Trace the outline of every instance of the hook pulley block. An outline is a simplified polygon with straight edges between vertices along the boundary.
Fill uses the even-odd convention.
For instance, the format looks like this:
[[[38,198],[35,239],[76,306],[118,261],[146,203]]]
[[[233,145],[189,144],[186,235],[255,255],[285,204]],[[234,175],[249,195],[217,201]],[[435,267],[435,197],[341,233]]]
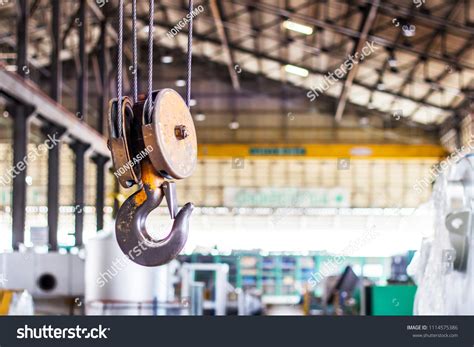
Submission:
[[[118,243],[123,252],[133,261],[144,266],[156,266],[164,264],[176,257],[185,245],[189,229],[189,218],[194,207],[188,202],[180,211],[178,207],[175,180],[187,178],[194,172],[197,162],[197,144],[196,133],[191,114],[184,101],[178,93],[170,88],[152,92],[152,101],[151,109],[148,105],[149,100],[141,95],[134,105],[128,97],[123,98],[122,113],[117,117],[117,100],[111,100],[109,114],[109,145],[112,155],[115,169],[122,174],[117,177],[122,186],[128,188],[136,184],[140,188],[125,201],[118,211],[116,223],[116,234]],[[169,235],[162,239],[157,239],[150,235],[146,228],[146,220],[150,212],[159,206],[165,197],[173,225]],[[129,165],[136,162],[139,157],[139,165]]]

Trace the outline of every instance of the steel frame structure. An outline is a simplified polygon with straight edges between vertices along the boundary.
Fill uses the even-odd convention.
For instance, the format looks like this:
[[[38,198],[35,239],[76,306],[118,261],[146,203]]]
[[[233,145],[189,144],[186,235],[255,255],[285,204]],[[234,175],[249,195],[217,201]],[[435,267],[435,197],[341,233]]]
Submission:
[[[211,9],[199,19],[211,25],[211,29],[193,29],[197,43],[210,43],[223,48],[226,58],[223,65],[227,68],[234,91],[240,97],[246,97],[241,75],[237,75],[235,69],[235,54],[247,54],[256,59],[259,71],[252,73],[246,72],[257,80],[259,87],[268,80],[263,71],[263,60],[281,65],[297,65],[316,75],[324,75],[329,71],[312,66],[308,60],[322,53],[332,53],[337,59],[345,59],[344,45],[351,44],[352,50],[356,50],[368,40],[376,42],[389,52],[401,52],[415,56],[415,60],[407,65],[407,73],[400,88],[386,89],[382,93],[419,104],[413,115],[422,105],[449,112],[454,116],[448,121],[458,120],[463,108],[471,107],[472,90],[470,84],[461,92],[463,99],[460,103],[440,104],[430,100],[436,89],[431,89],[418,98],[405,91],[413,81],[416,70],[423,64],[434,62],[450,65],[456,70],[474,71],[474,62],[461,60],[473,47],[474,29],[472,20],[466,15],[464,22],[455,19],[456,11],[470,12],[465,7],[469,2],[459,0],[416,12],[413,5],[406,6],[390,1],[368,0],[310,0],[291,7],[291,1],[284,1],[284,6],[272,5],[264,1],[234,0],[217,1],[205,0],[203,4]],[[82,243],[84,188],[84,165],[89,153],[97,167],[96,206],[98,230],[103,228],[103,212],[105,201],[105,178],[109,155],[103,135],[106,101],[111,95],[110,53],[118,36],[111,20],[116,4],[111,0],[108,9],[99,8],[95,1],[80,0],[78,6],[59,0],[18,0],[16,30],[0,38],[0,44],[15,46],[17,76],[0,68],[0,92],[10,100],[9,108],[13,117],[13,151],[15,164],[25,157],[28,143],[28,120],[30,116],[42,122],[44,135],[58,133],[68,140],[75,153],[75,211],[76,241],[79,247]],[[40,71],[50,82],[49,97],[28,80],[29,65],[36,65],[28,50],[30,42],[28,29],[37,11],[49,11],[51,22],[51,50],[46,68],[38,64]],[[48,224],[51,250],[57,249],[57,229],[59,213],[59,147],[53,147],[48,153]],[[70,55],[77,63],[75,94],[75,115],[61,106],[63,93],[69,88],[64,84],[62,67],[64,50],[68,50],[68,39],[76,31],[78,38],[78,50]],[[13,228],[13,248],[17,249],[24,239],[26,197],[25,170],[14,177],[12,206]],[[352,86],[362,87],[372,93],[381,92],[376,85],[390,69],[385,60],[377,72],[377,83],[370,83],[357,78],[357,70],[352,70],[343,80],[343,88],[337,101],[334,115],[336,120],[341,120]],[[390,23],[375,24],[380,16],[401,18],[433,32],[409,43],[399,32],[391,38],[384,34]],[[160,15],[155,18],[155,25],[164,29],[172,28],[175,24],[170,17],[170,11],[187,12],[186,1],[174,2],[170,1],[160,4]],[[281,31],[282,22],[290,19],[312,26],[319,33],[308,39],[299,36],[293,37]],[[91,102],[88,98],[87,86],[89,62],[96,65],[94,72],[96,81],[103,93]],[[446,40],[447,34],[464,43],[455,51],[435,50],[437,39]],[[296,90],[305,90],[281,77],[283,108],[285,109],[290,87]],[[299,59],[291,58],[287,46],[291,43],[303,48],[305,54]],[[438,88],[442,88],[449,73],[444,71],[428,81]],[[322,42],[322,32],[330,32],[336,35],[336,43]],[[99,28],[100,36],[96,42],[88,42],[92,28]],[[95,130],[89,124],[92,109],[97,111]],[[271,39],[275,46],[269,49],[261,46],[264,39]],[[62,23],[63,14],[72,8],[71,16],[67,23]],[[333,10],[341,5],[347,6],[335,16]],[[146,16],[139,12],[139,20],[146,21]],[[126,58],[130,61],[131,51],[125,50]],[[231,36],[236,31],[241,35],[237,38]],[[179,35],[188,33],[184,28]],[[251,45],[245,44],[248,39],[252,41]],[[440,16],[429,11],[445,14]]]

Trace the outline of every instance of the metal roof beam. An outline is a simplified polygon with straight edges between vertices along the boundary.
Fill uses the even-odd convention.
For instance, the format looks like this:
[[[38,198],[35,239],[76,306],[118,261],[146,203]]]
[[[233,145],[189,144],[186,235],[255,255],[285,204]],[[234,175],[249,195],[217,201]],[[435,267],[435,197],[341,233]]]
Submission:
[[[461,34],[466,36],[470,36],[474,35],[474,28],[466,26],[457,22],[447,19],[432,15],[426,14],[420,11],[415,11],[409,8],[397,5],[395,7],[393,4],[386,2],[382,2],[379,7],[380,7],[380,12],[386,14],[390,16],[402,16],[406,17],[413,16],[421,23],[427,24],[433,27],[442,27],[448,29],[452,34],[456,35]],[[371,3],[374,1],[366,1],[366,3]]]
[[[26,81],[14,73],[9,72],[5,70],[3,65],[0,65],[0,93],[4,94],[23,104],[33,106],[36,113],[52,123],[66,129],[69,135],[77,139],[87,140],[95,152],[106,157],[110,157],[105,138],[90,126],[80,120],[72,113],[46,95],[36,84]]]
[[[254,6],[263,12],[270,13],[277,16],[282,16],[302,21],[321,28],[357,39],[361,36],[360,32],[347,27],[321,20],[299,13],[291,12],[275,6],[264,3],[254,4]],[[422,50],[403,43],[397,43],[379,36],[369,35],[367,39],[376,43],[384,47],[400,49],[411,53],[417,55],[427,56],[428,58],[444,62],[453,65],[457,65],[465,69],[474,70],[474,65],[466,63],[462,63],[450,57],[447,57],[440,54],[429,52],[425,52]],[[230,0],[231,2],[242,5],[248,5],[254,2],[247,0]]]
[[[214,19],[216,26],[218,35],[220,39],[223,51],[226,58],[226,62],[231,80],[234,90],[239,91],[240,87],[239,79],[236,71],[234,67],[234,60],[233,55],[229,47],[227,30],[223,24],[223,19],[224,15],[221,7],[216,0],[210,0],[210,4],[212,15]]]
[[[367,9],[367,13],[363,21],[361,28],[361,35],[357,43],[354,47],[352,54],[354,56],[361,51],[363,47],[367,42],[368,35],[375,21],[377,14],[378,5],[381,0],[377,0]],[[340,122],[342,118],[348,97],[354,80],[357,74],[359,64],[355,64],[353,68],[349,71],[346,77],[341,94],[339,98],[337,107],[335,117],[336,122]]]
[[[256,54],[253,50],[232,44],[229,44],[229,48],[233,50],[252,55],[256,58],[260,59],[264,59],[278,63],[282,65],[292,64],[293,65],[298,63],[287,61],[281,58],[268,55],[264,53]],[[383,93],[408,100],[427,106],[449,111],[453,109],[440,107],[437,105],[397,93],[386,89]],[[219,40],[209,37],[204,36],[195,30],[193,34],[195,38],[201,41],[209,42],[218,45],[222,44]],[[323,71],[312,67],[299,65],[301,67],[306,69],[313,74],[324,75],[328,72],[327,71]],[[154,24],[163,28],[168,28],[173,26],[173,24],[162,20],[156,20],[155,18]],[[354,80],[353,84],[369,90],[377,90],[372,86],[360,81]],[[179,34],[187,34],[187,30],[183,29]],[[146,20],[142,16],[138,20]]]

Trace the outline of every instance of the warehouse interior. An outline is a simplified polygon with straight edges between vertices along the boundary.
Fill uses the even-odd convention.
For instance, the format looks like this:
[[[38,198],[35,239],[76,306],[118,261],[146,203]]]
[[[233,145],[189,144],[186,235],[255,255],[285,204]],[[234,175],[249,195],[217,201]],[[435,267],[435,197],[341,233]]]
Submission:
[[[107,0],[0,0],[0,315],[418,315],[474,315],[474,213],[473,101],[474,97],[474,2],[470,0],[195,0],[191,10],[188,1],[151,1],[155,5],[150,23],[150,1]],[[124,255],[116,240],[117,215],[130,195],[144,187],[123,188],[111,155],[109,101],[121,95],[133,96],[135,80],[140,94],[147,94],[150,46],[153,50],[152,90],[173,89],[187,101],[197,137],[197,160],[192,176],[175,180],[180,208],[188,201],[194,203],[186,245],[175,259],[161,266],[143,266]],[[171,200],[167,200],[149,214],[145,224],[152,238],[164,239],[174,227]],[[192,33],[192,55],[187,40]]]

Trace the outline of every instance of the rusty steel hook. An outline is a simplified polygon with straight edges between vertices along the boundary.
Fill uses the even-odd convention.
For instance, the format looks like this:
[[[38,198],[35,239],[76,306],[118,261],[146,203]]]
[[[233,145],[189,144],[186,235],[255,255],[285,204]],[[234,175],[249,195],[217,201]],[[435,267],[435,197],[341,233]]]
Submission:
[[[167,263],[177,256],[183,248],[187,240],[189,229],[189,219],[194,207],[193,203],[188,203],[177,213],[177,202],[174,183],[167,181],[156,173],[149,160],[145,159],[141,164],[142,174],[142,184],[140,189],[129,197],[119,209],[116,222],[116,237],[121,250],[134,262],[144,266],[159,266]],[[159,206],[165,196],[171,216],[174,221],[172,228],[168,236],[163,239],[155,239],[146,231],[146,220],[150,212]]]

